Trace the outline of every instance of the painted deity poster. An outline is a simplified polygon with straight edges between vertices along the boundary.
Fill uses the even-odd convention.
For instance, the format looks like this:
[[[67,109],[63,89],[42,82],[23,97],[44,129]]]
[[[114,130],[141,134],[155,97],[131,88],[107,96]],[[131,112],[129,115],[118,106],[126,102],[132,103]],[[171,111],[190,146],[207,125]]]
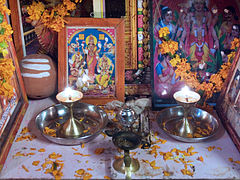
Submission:
[[[106,97],[114,97],[116,88],[115,87],[115,57],[116,33],[114,28],[108,27],[109,28],[103,27],[104,28],[98,27],[99,28],[73,27],[69,26],[67,29],[67,51],[68,73],[68,86],[73,88],[82,91],[85,97],[99,97],[97,96]]]
[[[173,56],[176,58],[186,58],[187,62],[191,64],[191,71],[196,72],[199,83],[208,82],[212,75],[217,73],[220,69],[222,64],[228,61],[228,55],[233,51],[231,48],[231,43],[235,38],[239,38],[240,34],[240,1],[236,0],[180,0],[176,1],[166,0],[156,0],[150,2],[151,16],[151,26],[152,70],[153,79],[152,83],[153,91],[153,105],[166,107],[174,104],[173,94],[185,85],[181,79],[176,74],[176,69],[171,61],[172,55],[176,54],[179,56]],[[177,43],[170,45],[168,51],[173,53],[164,54],[162,46],[166,47],[163,43],[159,30],[167,27],[169,31],[168,39]],[[210,101],[214,103],[219,95],[215,92],[210,100]],[[175,48],[176,51],[171,51]]]

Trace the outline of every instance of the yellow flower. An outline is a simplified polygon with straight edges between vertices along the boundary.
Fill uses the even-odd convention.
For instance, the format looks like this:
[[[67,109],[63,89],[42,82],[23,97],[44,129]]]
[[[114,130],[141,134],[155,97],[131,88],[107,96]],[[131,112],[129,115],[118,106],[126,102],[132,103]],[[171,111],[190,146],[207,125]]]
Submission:
[[[238,38],[234,38],[234,39],[231,43],[231,49],[233,49],[234,50],[240,46],[240,39]]]
[[[4,33],[5,34],[1,34],[0,37],[0,42],[7,41],[12,41],[11,35],[13,32],[12,27],[11,29],[11,25],[10,25],[6,22],[2,22],[0,25],[0,29],[3,29]]]
[[[171,40],[167,41],[162,41],[162,42],[159,46],[160,50],[159,48],[161,54],[164,54],[171,53],[173,56],[175,53],[178,49],[178,42]]]
[[[221,75],[218,73],[219,74],[215,74],[211,75],[209,82],[213,83],[214,84],[215,84],[214,92],[215,90],[217,92],[221,90],[223,83]]]
[[[234,51],[232,52],[231,53],[227,55],[228,59],[228,61],[232,61],[232,60],[235,56],[236,52]]]
[[[165,37],[169,34],[170,34],[169,28],[167,27],[162,27],[164,28],[160,28],[159,32],[159,36],[160,38]]]
[[[1,0],[0,3],[0,10],[1,14],[5,14],[6,12],[9,16],[10,13],[10,11],[6,6],[6,1],[5,0]]]
[[[42,3],[40,2],[36,3],[35,0],[32,4],[32,5],[27,7],[28,14],[30,15],[30,19],[35,20],[40,20],[46,27],[58,32],[63,28],[66,22],[64,19],[65,16],[69,15],[69,11],[76,9],[76,4],[74,4],[80,2],[83,0],[76,0],[75,3],[70,0],[63,0],[63,3],[59,4],[58,4],[50,10]]]
[[[179,63],[181,62],[181,59],[179,55],[176,55],[176,57],[170,60],[171,65],[174,67]]]
[[[1,84],[0,85],[0,95],[7,97],[10,99],[14,94],[13,90],[13,86],[7,82],[2,83],[0,80]]]
[[[42,17],[41,16],[45,9],[45,5],[41,2],[37,2],[33,1],[32,5],[27,7],[27,11],[30,16],[28,17],[32,20],[38,20]]]
[[[222,64],[221,68],[219,72],[219,73],[223,79],[226,79],[228,75],[229,71],[231,67],[231,63],[229,62]]]
[[[66,7],[66,9],[71,11],[75,9],[76,9],[76,4],[72,2],[69,0],[63,0],[63,3]]]
[[[13,65],[12,59],[0,59],[0,95],[6,96],[6,97],[10,98],[14,95],[12,83],[11,85],[11,79],[15,70],[15,67]]]

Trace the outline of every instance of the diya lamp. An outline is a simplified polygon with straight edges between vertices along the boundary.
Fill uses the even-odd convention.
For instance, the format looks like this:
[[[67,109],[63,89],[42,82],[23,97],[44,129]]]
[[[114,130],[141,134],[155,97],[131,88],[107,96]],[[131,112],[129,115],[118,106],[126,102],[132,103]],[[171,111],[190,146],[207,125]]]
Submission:
[[[134,172],[138,171],[140,167],[140,164],[138,160],[130,157],[130,152],[128,151],[135,149],[139,147],[142,141],[140,136],[130,131],[119,131],[118,133],[114,134],[112,140],[114,144],[114,145],[123,150],[124,150],[124,157],[122,158],[116,159],[113,163],[113,168],[117,171],[121,173],[125,174],[126,179],[131,179],[131,174]]]
[[[126,175],[126,179],[131,179],[131,176],[132,172],[135,172],[139,170],[140,166],[139,160],[131,158],[129,154],[129,151],[135,149],[139,147],[142,141],[142,140],[141,136],[133,132],[131,127],[138,119],[136,112],[130,107],[126,105],[124,105],[119,111],[117,114],[117,118],[122,126],[125,129],[114,134],[113,135],[112,140],[114,144],[114,145],[123,150],[124,150],[124,157],[119,159],[116,159],[113,163],[113,168],[117,171],[122,173]]]
[[[183,114],[184,112],[183,118],[182,118],[176,123],[174,128],[176,132],[175,132],[176,134],[184,137],[188,137],[189,134],[193,134],[194,128],[191,122],[193,119],[189,117],[189,113],[190,113],[192,107],[194,107],[196,103],[200,100],[200,95],[197,93],[191,90],[187,87],[186,86],[179,91],[175,92],[173,96],[176,101],[179,105],[183,107]]]
[[[77,102],[82,99],[83,95],[82,92],[75,90],[69,87],[68,86],[65,90],[57,94],[56,98],[59,102],[67,107],[68,107],[70,114],[69,119],[67,120],[62,124],[57,132],[57,133],[59,137],[72,138],[76,138],[82,135],[84,130],[84,127],[81,121],[75,118],[73,112],[73,105]]]

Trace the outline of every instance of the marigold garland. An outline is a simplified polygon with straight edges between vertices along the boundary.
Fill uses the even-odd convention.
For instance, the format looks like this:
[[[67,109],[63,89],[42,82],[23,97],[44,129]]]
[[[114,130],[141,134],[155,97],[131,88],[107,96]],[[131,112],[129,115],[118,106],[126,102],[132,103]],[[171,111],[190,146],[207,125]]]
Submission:
[[[31,5],[27,7],[27,11],[31,20],[41,21],[46,27],[58,32],[63,28],[66,22],[64,19],[64,17],[70,15],[69,12],[75,10],[76,8],[76,4],[82,2],[82,0],[76,0],[73,2],[70,0],[63,0],[61,4],[58,4],[50,9],[46,5],[41,2],[37,2],[33,1],[32,5]]]
[[[15,66],[14,68],[13,62],[11,58],[6,58],[6,57],[9,53],[7,47],[8,49],[8,45],[7,42],[12,41],[11,36],[10,36],[13,32],[11,26],[5,21],[4,20],[4,15],[5,13],[10,14],[10,10],[6,7],[5,2],[5,0],[0,0],[0,56],[1,54],[0,63],[0,95],[3,96],[4,96],[10,99],[14,94],[13,88],[11,80],[14,72],[15,70]]]
[[[169,36],[170,33],[168,27],[163,27],[165,28],[160,28],[159,33],[159,37],[162,41],[162,42],[159,46],[159,53],[164,54],[171,55],[169,56],[173,59],[170,60],[171,65],[175,68],[176,78],[180,78],[180,80],[184,81],[188,86],[197,91],[202,91],[203,93],[202,97],[204,100],[204,104],[202,105],[206,106],[206,101],[212,97],[214,93],[221,91],[225,79],[226,79],[231,66],[232,61],[235,56],[235,52],[237,49],[240,45],[240,39],[236,38],[232,41],[231,46],[232,44],[231,49],[235,51],[231,52],[228,56],[228,62],[222,64],[220,69],[219,70],[216,74],[212,74],[209,80],[207,81],[199,82],[197,72],[192,72],[191,69],[192,68],[190,63],[189,62],[188,63],[186,58],[180,58],[180,56],[176,53],[178,50],[178,44],[177,42],[170,39]]]

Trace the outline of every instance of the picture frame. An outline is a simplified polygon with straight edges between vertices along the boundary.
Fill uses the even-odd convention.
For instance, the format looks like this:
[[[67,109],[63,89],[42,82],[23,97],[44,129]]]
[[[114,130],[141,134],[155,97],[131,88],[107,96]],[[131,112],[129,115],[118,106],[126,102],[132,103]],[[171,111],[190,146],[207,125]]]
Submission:
[[[236,0],[231,0],[220,4],[215,0],[202,0],[199,6],[197,5],[196,1],[186,0],[179,0],[177,4],[169,0],[156,0],[154,1],[149,1],[150,15],[150,29],[151,75],[152,79],[151,83],[152,91],[152,107],[156,110],[177,105],[173,98],[173,94],[184,86],[184,82],[176,76],[176,65],[174,68],[170,62],[172,57],[168,54],[162,54],[160,48],[162,41],[161,37],[159,37],[159,29],[167,26],[170,32],[169,39],[176,42],[178,48],[176,52],[182,58],[186,58],[187,62],[191,64],[191,71],[196,72],[201,82],[209,80],[212,74],[217,73],[224,62],[226,62],[226,58],[231,50],[231,42],[233,39],[233,28],[239,29],[240,5]],[[219,93],[214,93],[212,97],[207,102],[211,105],[215,106]],[[231,14],[231,20],[227,19],[228,14]],[[231,22],[229,26],[226,26],[227,22]],[[230,27],[230,30],[225,30]],[[197,17],[196,13],[199,13]]]
[[[125,58],[124,41],[124,19],[120,18],[79,18],[70,17],[66,18],[67,24],[58,34],[58,91],[63,91],[67,86],[82,91],[84,95],[82,101],[92,104],[98,105],[102,105],[114,100],[124,101],[124,67],[125,63],[123,63]]]
[[[240,47],[237,52],[231,67],[230,72],[223,88],[217,102],[216,109],[218,115],[222,121],[234,143],[240,152]]]
[[[8,48],[6,49],[8,53],[5,58],[10,58],[12,59],[15,70],[11,80],[11,86],[12,84],[14,91],[13,89],[14,95],[10,99],[2,95],[0,95],[0,146],[0,172],[2,168],[15,137],[17,133],[23,118],[28,106],[28,101],[21,74],[16,54],[14,46],[12,41],[8,42]],[[7,21],[7,17],[5,15],[5,21]]]

